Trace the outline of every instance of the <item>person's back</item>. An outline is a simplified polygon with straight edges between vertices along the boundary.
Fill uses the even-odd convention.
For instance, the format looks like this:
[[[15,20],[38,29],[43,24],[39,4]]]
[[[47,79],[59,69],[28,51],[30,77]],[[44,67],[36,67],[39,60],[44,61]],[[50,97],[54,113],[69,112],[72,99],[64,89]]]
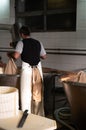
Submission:
[[[21,104],[21,110],[23,111],[27,109],[29,112],[30,113],[36,114],[39,115],[44,116],[43,99],[43,82],[42,78],[43,79],[42,71],[41,60],[40,60],[41,58],[44,59],[46,58],[46,52],[42,44],[42,43],[37,40],[30,37],[30,31],[28,27],[26,26],[22,26],[19,31],[20,35],[22,39],[22,40],[19,41],[16,46],[15,51],[11,56],[15,58],[16,59],[20,57],[21,56],[22,63],[21,76],[20,86]]]
[[[36,65],[38,64],[40,60],[40,56],[41,46],[39,41],[32,38],[26,38],[28,39],[23,39],[23,51],[21,55],[21,59],[25,62],[30,64],[31,66]]]

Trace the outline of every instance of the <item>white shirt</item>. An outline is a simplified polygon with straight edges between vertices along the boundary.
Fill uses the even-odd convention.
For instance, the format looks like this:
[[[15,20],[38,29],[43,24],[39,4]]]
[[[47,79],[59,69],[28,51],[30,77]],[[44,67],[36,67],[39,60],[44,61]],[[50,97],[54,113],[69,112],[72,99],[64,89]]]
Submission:
[[[21,54],[23,50],[23,44],[22,40],[18,42],[16,47],[15,51],[20,53]],[[46,52],[44,48],[42,43],[40,42],[41,47],[40,56],[46,55]]]

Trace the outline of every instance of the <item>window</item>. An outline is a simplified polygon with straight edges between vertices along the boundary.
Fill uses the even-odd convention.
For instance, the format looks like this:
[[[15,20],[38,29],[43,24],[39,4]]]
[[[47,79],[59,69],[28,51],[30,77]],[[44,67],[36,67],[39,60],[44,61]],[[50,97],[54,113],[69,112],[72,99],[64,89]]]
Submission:
[[[23,24],[29,25],[31,29],[34,33],[35,30],[36,32],[39,31],[75,31],[76,29],[76,4],[77,4],[76,0],[16,0],[16,22]]]

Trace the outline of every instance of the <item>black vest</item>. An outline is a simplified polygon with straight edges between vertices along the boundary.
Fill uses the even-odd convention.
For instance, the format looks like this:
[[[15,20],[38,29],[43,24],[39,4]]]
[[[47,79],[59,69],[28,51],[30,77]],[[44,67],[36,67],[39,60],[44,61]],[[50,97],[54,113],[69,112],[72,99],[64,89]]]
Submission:
[[[23,61],[30,64],[32,66],[37,65],[39,63],[40,59],[40,55],[41,47],[40,42],[34,39],[30,38],[26,39],[21,40],[23,41],[23,51],[21,55],[21,57],[22,61]]]

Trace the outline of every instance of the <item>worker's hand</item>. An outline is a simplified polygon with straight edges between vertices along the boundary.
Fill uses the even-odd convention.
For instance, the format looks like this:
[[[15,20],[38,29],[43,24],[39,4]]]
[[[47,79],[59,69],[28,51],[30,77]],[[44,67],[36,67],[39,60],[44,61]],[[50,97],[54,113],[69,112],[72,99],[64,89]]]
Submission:
[[[46,54],[42,56],[39,57],[42,59],[46,59],[47,58]]]
[[[14,60],[13,53],[14,52],[7,52],[7,56],[10,58],[13,58]]]
[[[7,52],[7,56],[10,57],[10,52]]]

